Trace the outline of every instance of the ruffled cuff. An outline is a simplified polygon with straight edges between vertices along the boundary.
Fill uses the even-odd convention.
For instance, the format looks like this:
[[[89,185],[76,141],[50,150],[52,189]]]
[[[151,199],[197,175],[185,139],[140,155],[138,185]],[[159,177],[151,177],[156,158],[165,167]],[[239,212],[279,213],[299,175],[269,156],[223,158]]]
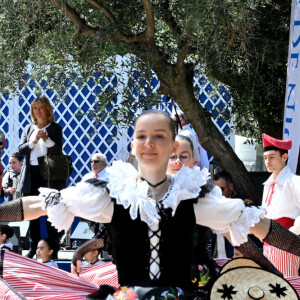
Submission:
[[[51,223],[53,227],[54,227],[59,231],[65,230],[65,232],[67,232],[71,226],[74,220],[75,215],[72,214],[68,209],[66,205],[62,202],[52,207],[49,207],[47,210],[48,215],[48,219]]]
[[[40,193],[39,196],[41,200],[42,204],[42,209],[45,210],[49,207],[51,207],[57,205],[60,201],[61,200],[59,191],[55,189],[45,188],[40,188],[38,189]]]
[[[41,200],[42,204],[42,209],[47,210],[48,219],[55,228],[59,231],[65,230],[66,231],[70,228],[74,219],[74,214],[70,213],[67,207],[61,200],[60,193],[58,190],[47,188],[40,188],[39,191],[40,192],[39,196]]]
[[[259,223],[262,218],[263,220],[264,216],[264,209],[260,207],[259,208],[255,207],[245,207],[240,216],[236,221],[232,222],[229,226],[229,228],[221,230],[214,230],[215,233],[224,233],[229,232],[230,234],[231,242],[234,247],[238,246],[248,241],[248,234],[250,234],[250,228],[255,226],[255,224]]]

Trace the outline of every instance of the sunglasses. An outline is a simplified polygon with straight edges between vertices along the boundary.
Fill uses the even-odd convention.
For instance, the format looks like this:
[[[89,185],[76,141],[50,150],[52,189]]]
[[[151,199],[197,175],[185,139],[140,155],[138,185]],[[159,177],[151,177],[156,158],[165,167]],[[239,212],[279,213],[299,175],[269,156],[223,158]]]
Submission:
[[[97,163],[101,161],[99,160],[92,160],[90,161],[91,165],[93,163]]]
[[[189,155],[180,155],[178,156],[174,154],[175,155],[171,155],[169,158],[169,161],[174,162],[178,159],[183,163],[187,163],[191,158],[192,157],[188,154]]]

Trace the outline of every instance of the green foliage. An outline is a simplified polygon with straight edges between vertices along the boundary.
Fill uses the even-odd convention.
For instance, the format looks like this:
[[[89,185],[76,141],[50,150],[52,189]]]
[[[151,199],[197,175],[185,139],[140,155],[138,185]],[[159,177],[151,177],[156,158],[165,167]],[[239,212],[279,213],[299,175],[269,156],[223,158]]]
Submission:
[[[280,137],[282,132],[283,109],[285,93],[286,71],[286,66],[288,51],[289,25],[290,9],[291,1],[255,1],[244,10],[244,12],[235,22],[236,26],[231,24],[228,28],[231,28],[227,45],[225,41],[221,42],[226,48],[216,52],[210,51],[206,61],[207,73],[213,77],[227,84],[230,88],[233,98],[233,111],[236,115],[236,123],[238,132],[249,137],[253,137],[260,138],[262,132],[267,132],[272,135]],[[238,32],[245,37],[235,35]],[[224,21],[229,18],[225,16]],[[220,42],[220,33],[218,37]]]
[[[184,62],[188,71],[192,72],[197,65],[201,65],[203,72],[213,80],[217,80],[229,86],[234,99],[233,110],[236,114],[237,130],[249,136],[258,136],[262,130],[271,133],[281,126],[284,97],[290,9],[290,0],[253,0],[150,0],[155,26],[154,43],[147,39],[147,16],[142,1],[127,0],[98,1],[98,5],[104,5],[105,11],[87,1],[71,0],[67,1],[57,0],[46,1],[34,0],[5,0],[1,2],[0,15],[0,91],[12,95],[17,91],[18,86],[26,85],[25,75],[28,71],[28,61],[31,68],[31,77],[41,81],[45,79],[49,84],[63,99],[70,80],[81,84],[91,79],[100,84],[102,76],[94,77],[95,73],[105,76],[117,68],[116,55],[134,54],[129,59],[129,65],[123,67],[129,75],[130,85],[121,82],[105,94],[94,94],[97,101],[94,117],[99,118],[109,113],[113,119],[123,120],[125,124],[132,121],[132,112],[158,103],[160,98],[157,94],[148,94],[153,69],[161,79],[167,79],[180,54],[184,53]],[[139,97],[132,99],[133,85],[139,90]],[[139,70],[143,82],[134,77],[133,72]],[[187,76],[182,78],[192,85],[192,78]],[[70,11],[65,7],[59,6],[69,4]],[[121,96],[116,100],[116,95],[121,92]],[[74,79],[74,73],[79,75]],[[124,90],[118,90],[121,85]]]

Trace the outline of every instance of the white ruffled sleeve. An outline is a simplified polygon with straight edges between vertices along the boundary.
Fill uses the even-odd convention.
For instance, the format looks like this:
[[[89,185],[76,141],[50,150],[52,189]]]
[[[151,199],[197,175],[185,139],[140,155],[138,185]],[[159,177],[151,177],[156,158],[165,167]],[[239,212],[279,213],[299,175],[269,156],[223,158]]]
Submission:
[[[209,227],[216,233],[224,233],[229,232],[233,246],[238,246],[247,241],[247,236],[250,232],[250,227],[252,227],[264,217],[264,209],[255,207],[246,207],[241,199],[224,198],[219,187],[214,187],[214,189],[203,198],[199,198],[197,203],[194,206],[197,224]]]
[[[59,203],[53,206],[47,207],[48,218],[54,227],[59,231],[63,230],[67,231],[71,226],[75,216],[81,217],[85,219],[101,223],[110,223],[113,213],[113,203],[105,188],[103,187],[95,187],[94,185],[84,182],[79,182],[76,186],[67,188],[60,192],[60,196]],[[40,188],[40,197],[44,203],[48,195],[55,190],[44,188]]]

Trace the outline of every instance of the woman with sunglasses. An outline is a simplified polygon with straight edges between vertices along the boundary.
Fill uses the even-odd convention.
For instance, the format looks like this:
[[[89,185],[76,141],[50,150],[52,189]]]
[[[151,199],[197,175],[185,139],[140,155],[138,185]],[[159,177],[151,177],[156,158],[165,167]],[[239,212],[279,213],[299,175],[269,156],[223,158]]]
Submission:
[[[38,197],[28,197],[0,206],[0,220],[6,221],[9,217],[16,220],[18,216],[22,219],[34,218],[47,213],[53,225],[60,229],[68,229],[71,225],[75,215],[101,223],[110,223],[113,246],[113,257],[117,266],[119,283],[123,288],[114,296],[126,298],[126,293],[130,293],[131,299],[154,299],[165,298],[192,299],[191,266],[195,223],[210,227],[217,231],[225,232],[235,245],[243,245],[247,240],[247,235],[251,232],[272,245],[300,256],[300,238],[274,222],[264,218],[264,210],[254,207],[246,207],[239,199],[225,199],[219,189],[206,185],[210,176],[206,169],[201,170],[197,167],[192,169],[183,167],[175,176],[166,176],[167,169],[170,155],[178,149],[178,143],[175,139],[175,130],[173,121],[168,115],[160,111],[150,110],[145,112],[136,119],[132,146],[133,152],[138,162],[138,172],[131,165],[123,162],[115,162],[109,169],[109,183],[93,179],[79,183],[74,187],[67,188],[59,193],[54,190],[40,189],[41,193]],[[185,245],[181,247],[180,259],[178,259],[178,246],[183,236]],[[41,208],[47,208],[47,212]],[[100,289],[102,296],[104,291]]]

